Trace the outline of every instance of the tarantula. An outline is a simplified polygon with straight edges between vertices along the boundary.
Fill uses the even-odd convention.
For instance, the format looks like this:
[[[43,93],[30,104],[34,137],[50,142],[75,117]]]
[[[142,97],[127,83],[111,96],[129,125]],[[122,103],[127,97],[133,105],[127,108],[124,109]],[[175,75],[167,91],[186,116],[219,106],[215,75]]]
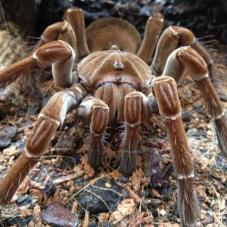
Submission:
[[[52,96],[48,102],[41,111],[31,134],[26,143],[24,151],[19,157],[0,182],[0,204],[8,203],[24,178],[32,167],[36,164],[43,153],[47,151],[50,141],[54,138],[56,130],[64,121],[68,112],[76,107],[78,115],[83,117],[90,122],[90,144],[88,154],[89,164],[95,169],[101,165],[102,153],[104,149],[103,136],[107,126],[111,126],[119,122],[125,122],[125,135],[120,146],[121,156],[120,171],[125,175],[131,175],[135,168],[137,146],[139,142],[140,126],[151,118],[154,110],[153,106],[157,106],[166,128],[173,156],[173,163],[177,179],[178,199],[181,221],[183,225],[194,225],[199,215],[199,211],[196,193],[193,186],[194,171],[189,148],[181,116],[181,107],[177,91],[177,83],[187,71],[200,90],[208,107],[208,113],[212,116],[221,150],[226,154],[227,148],[227,122],[225,113],[218,96],[209,76],[214,77],[213,62],[209,54],[201,45],[190,30],[181,27],[171,26],[167,28],[161,33],[164,21],[162,15],[158,14],[148,19],[143,40],[134,26],[125,20],[114,18],[106,18],[95,21],[85,29],[83,11],[79,9],[68,9],[65,14],[65,20],[54,24],[46,28],[32,55],[0,71],[0,86],[3,87],[15,80],[24,72],[43,69],[48,66],[52,65],[52,72],[55,86],[64,89]]]

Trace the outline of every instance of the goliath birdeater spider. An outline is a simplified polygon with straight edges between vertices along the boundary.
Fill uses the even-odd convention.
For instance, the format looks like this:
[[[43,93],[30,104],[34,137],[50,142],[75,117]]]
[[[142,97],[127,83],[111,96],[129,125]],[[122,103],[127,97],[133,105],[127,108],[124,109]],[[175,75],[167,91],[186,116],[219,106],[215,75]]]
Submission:
[[[106,18],[95,21],[85,29],[83,11],[79,9],[68,9],[65,14],[64,21],[56,23],[46,28],[32,55],[0,71],[0,86],[4,87],[20,76],[23,72],[44,69],[52,64],[52,72],[55,86],[64,89],[53,95],[41,111],[31,134],[26,143],[25,149],[0,182],[0,204],[8,203],[26,175],[48,148],[50,142],[55,136],[55,132],[64,121],[67,113],[74,108],[78,109],[77,114],[87,119],[90,123],[90,141],[88,157],[89,164],[95,169],[101,165],[102,153],[104,149],[103,137],[107,127],[119,122],[125,122],[125,134],[119,148],[121,152],[120,172],[125,175],[131,175],[135,168],[137,146],[139,142],[140,126],[152,117],[152,106],[157,104],[161,116],[165,125],[171,147],[174,167],[177,179],[178,199],[181,221],[185,225],[194,225],[199,215],[199,211],[196,193],[193,186],[194,172],[189,148],[181,116],[181,108],[176,85],[186,70],[200,90],[208,107],[208,113],[212,116],[220,148],[225,155],[227,151],[227,122],[225,112],[221,104],[215,88],[208,76],[214,77],[213,62],[210,56],[195,37],[191,31],[183,27],[173,26],[166,28],[162,34],[163,18],[160,14],[150,17],[147,22],[143,40],[134,26],[124,20],[115,18]]]

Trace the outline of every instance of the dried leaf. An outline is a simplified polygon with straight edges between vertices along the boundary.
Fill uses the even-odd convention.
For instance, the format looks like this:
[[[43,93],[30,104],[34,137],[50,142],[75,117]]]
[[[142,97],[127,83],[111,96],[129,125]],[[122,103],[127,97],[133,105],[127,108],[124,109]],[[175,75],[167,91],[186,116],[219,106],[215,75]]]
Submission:
[[[83,223],[83,226],[81,227],[88,227],[89,223],[89,213],[86,209]]]
[[[21,195],[26,193],[28,191],[30,182],[30,179],[27,175],[24,180],[22,182],[18,188],[16,192],[17,195]]]
[[[134,201],[138,203],[141,203],[142,199],[131,189],[129,185],[125,185],[125,188],[128,192],[131,198],[133,198]]]
[[[115,224],[120,221],[127,216],[133,214],[135,210],[136,206],[136,204],[133,199],[124,199],[118,206],[116,211],[113,212],[110,217],[110,221],[114,223]]]
[[[31,189],[30,192],[32,196],[37,202],[39,205],[42,201],[42,198],[43,196],[40,190],[35,189]]]
[[[21,216],[22,214],[22,217],[27,217],[31,215],[31,211],[29,209],[25,208],[22,210]]]
[[[88,163],[87,155],[83,156],[82,156],[81,160],[85,174],[90,178],[93,176],[94,176],[95,172],[94,170]]]
[[[139,191],[141,185],[141,181],[143,177],[144,173],[143,175],[143,171],[140,167],[139,169],[136,169],[136,171],[134,171],[132,176],[131,179],[134,191],[137,192]]]

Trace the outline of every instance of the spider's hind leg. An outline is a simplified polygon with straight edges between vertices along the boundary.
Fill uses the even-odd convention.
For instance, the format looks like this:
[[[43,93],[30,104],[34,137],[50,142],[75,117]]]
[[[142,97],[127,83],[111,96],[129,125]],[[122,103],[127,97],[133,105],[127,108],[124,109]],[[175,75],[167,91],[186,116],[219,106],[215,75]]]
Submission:
[[[91,97],[83,101],[80,105],[78,109],[78,115],[82,117],[89,118],[90,120],[90,141],[88,153],[88,161],[91,166],[95,169],[97,169],[101,164],[102,158],[102,154],[104,150],[104,139],[103,137],[108,123],[109,117],[109,108],[107,104],[105,104],[102,100],[95,98]]]
[[[67,10],[64,15],[64,19],[69,22],[73,29],[75,33],[76,37],[76,44],[78,52],[77,55],[79,60],[86,56],[90,53],[89,50],[87,42],[85,27],[85,23],[83,10],[78,8],[71,8]]]
[[[153,16],[149,17],[147,21],[143,39],[139,51],[138,49],[137,55],[142,59],[148,64],[150,64],[152,59],[153,53],[154,51],[159,37],[164,23],[164,19],[162,15],[160,14],[156,14]]]

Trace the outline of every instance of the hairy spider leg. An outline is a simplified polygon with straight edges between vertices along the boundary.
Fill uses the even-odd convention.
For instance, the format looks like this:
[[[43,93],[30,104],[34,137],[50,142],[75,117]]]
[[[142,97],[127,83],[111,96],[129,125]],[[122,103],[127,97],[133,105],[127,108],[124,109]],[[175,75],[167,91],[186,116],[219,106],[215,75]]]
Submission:
[[[77,40],[75,33],[71,25],[66,21],[60,21],[62,22],[57,22],[51,25],[50,25],[43,31],[39,41],[36,45],[33,52],[40,47],[48,43],[59,40],[62,40],[66,42],[72,47],[76,54],[77,55],[78,55]]]
[[[127,94],[124,99],[124,114],[125,128],[124,137],[120,147],[121,155],[120,171],[125,175],[130,176],[135,169],[136,165],[136,158],[137,154],[138,144],[140,140],[140,127],[142,122],[146,122],[151,114],[151,106],[147,97],[143,93],[138,91],[134,91]]]
[[[193,185],[194,172],[191,158],[190,151],[185,133],[181,115],[181,107],[177,91],[177,86],[174,79],[170,77],[166,76],[161,76],[153,80],[153,87],[154,91],[157,101],[160,113],[166,126],[168,136],[171,147],[173,158],[173,163],[176,174],[177,180],[178,201],[178,205],[183,226],[188,225],[195,225],[199,215],[199,210],[197,197]]]
[[[19,77],[24,73],[27,73],[36,70],[41,70],[51,65],[52,65],[52,69],[55,86],[63,88],[70,87],[73,83],[73,76],[72,71],[75,60],[75,53],[70,45],[63,41],[59,40],[60,41],[54,41],[46,44],[40,47],[30,56],[24,59],[1,70],[0,71],[0,87],[2,88],[11,82],[15,81]]]
[[[192,32],[188,29],[182,27],[176,26],[171,26],[167,28],[166,28],[160,37],[158,41],[155,53],[154,58],[151,65],[154,73],[158,76],[162,75],[164,67],[165,67],[168,56],[178,47],[181,46],[190,46],[198,52],[204,59],[209,68],[209,69],[213,67],[213,61],[210,55],[207,51],[196,38]],[[216,75],[212,75],[213,78]]]
[[[78,108],[78,116],[80,116],[90,121],[90,137],[88,153],[88,161],[91,166],[95,169],[97,169],[101,166],[102,162],[102,156],[104,149],[104,135],[109,119],[109,109],[108,105],[101,100],[93,97],[88,97],[82,102]]]
[[[5,176],[0,180],[0,204],[7,204],[11,199],[17,189],[31,168],[36,164],[39,159],[48,149],[51,140],[55,137],[55,133],[58,127],[63,124],[67,113],[78,105],[86,94],[85,89],[80,84],[75,84],[72,88],[59,92],[52,96],[46,105],[41,111],[35,124],[33,131],[26,142],[25,149],[21,155],[7,172]]]
[[[71,8],[67,10],[64,15],[64,19],[70,23],[75,33],[76,37],[76,42],[78,53],[77,52],[78,60],[80,60],[90,54],[89,49],[88,47],[86,35],[85,28],[84,14],[82,9],[78,8]]]
[[[74,64],[78,57],[78,46],[76,37],[73,29],[68,22],[64,21],[65,22],[58,22],[50,26],[45,29],[41,36],[41,40],[37,44],[33,52],[30,56],[15,63],[7,67],[0,70],[0,88],[3,88],[14,81],[19,77],[23,75],[30,76],[35,71],[39,71],[51,65],[52,65],[53,76],[54,78],[55,86],[65,88],[71,86],[73,82],[72,69]]]
[[[174,78],[178,82],[183,76],[186,69],[189,73],[189,74],[199,89],[202,95],[207,107],[207,111],[213,121],[212,122],[217,136],[218,142],[219,147],[225,157],[227,156],[227,118],[226,111],[223,107],[219,97],[215,88],[209,77],[209,72],[208,67],[205,61],[202,57],[197,51],[192,48],[188,46],[189,47],[182,47],[177,49],[170,54],[167,60],[167,62],[163,71],[163,75],[168,75]]]
[[[143,39],[140,47],[137,53],[138,56],[142,59],[148,64],[151,64],[153,54],[156,46],[163,27],[164,21],[164,19],[162,15],[160,14],[155,14],[155,15],[148,18],[146,25]]]

